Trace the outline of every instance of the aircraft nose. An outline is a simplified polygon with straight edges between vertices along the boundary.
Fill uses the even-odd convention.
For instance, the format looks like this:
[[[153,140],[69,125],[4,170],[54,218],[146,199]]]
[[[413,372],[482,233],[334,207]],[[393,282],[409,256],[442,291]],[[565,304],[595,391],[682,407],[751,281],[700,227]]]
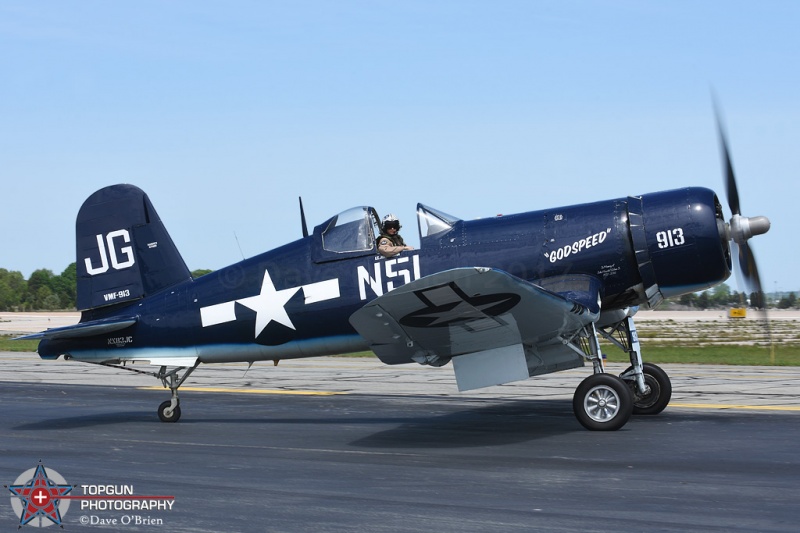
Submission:
[[[764,216],[745,217],[738,215],[734,215],[730,222],[731,237],[735,243],[741,245],[746,243],[746,241],[754,236],[767,233],[771,226],[769,219]]]
[[[771,226],[770,220],[765,216],[756,216],[749,218],[750,230],[753,236],[758,235],[764,234],[768,232]]]

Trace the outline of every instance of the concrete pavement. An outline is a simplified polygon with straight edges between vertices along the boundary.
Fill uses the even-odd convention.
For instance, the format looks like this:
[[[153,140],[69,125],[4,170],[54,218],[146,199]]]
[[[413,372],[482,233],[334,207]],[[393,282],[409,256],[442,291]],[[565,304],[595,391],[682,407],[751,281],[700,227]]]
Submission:
[[[323,357],[306,359],[281,361],[277,367],[268,362],[255,363],[248,371],[247,364],[201,365],[190,377],[181,390],[203,389],[212,392],[230,392],[272,394],[310,392],[395,395],[451,396],[460,398],[525,399],[560,399],[571,398],[578,383],[590,373],[589,366],[498,386],[458,393],[451,366],[432,368],[414,364],[388,366],[373,358]],[[692,365],[672,364],[662,366],[670,376],[673,384],[672,408],[784,410],[800,412],[800,367],[748,367],[717,365]],[[160,387],[160,382],[152,377],[115,369],[69,361],[43,361],[34,353],[0,352],[0,381],[128,387]],[[607,371],[618,374],[627,367],[622,364],[607,364]],[[134,368],[145,371],[156,371],[157,367],[137,363]]]

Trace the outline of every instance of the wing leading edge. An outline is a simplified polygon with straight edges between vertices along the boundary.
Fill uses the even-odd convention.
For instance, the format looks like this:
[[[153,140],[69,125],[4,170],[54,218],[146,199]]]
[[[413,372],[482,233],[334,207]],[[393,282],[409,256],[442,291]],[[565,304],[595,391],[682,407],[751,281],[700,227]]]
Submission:
[[[385,364],[399,364],[412,362],[441,366],[452,359],[460,391],[525,379],[532,376],[581,366],[584,359],[565,343],[588,324],[597,320],[600,311],[598,301],[601,281],[588,276],[567,276],[542,281],[559,292],[554,292],[496,269],[484,268],[458,268],[428,276],[398,288],[370,302],[350,317],[351,325],[369,342],[370,347]]]

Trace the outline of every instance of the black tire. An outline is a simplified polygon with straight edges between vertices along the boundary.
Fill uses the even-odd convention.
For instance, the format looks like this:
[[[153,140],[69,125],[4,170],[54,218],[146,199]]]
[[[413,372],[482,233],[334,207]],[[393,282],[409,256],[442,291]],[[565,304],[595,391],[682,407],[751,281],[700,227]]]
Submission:
[[[587,429],[595,431],[616,431],[625,425],[632,414],[633,400],[629,387],[622,379],[610,374],[595,374],[588,377],[580,383],[575,392],[573,400],[573,411],[579,422]]]
[[[629,383],[632,388],[633,404],[633,414],[638,415],[656,415],[662,412],[667,406],[671,398],[672,391],[671,380],[665,371],[655,364],[649,363],[643,363],[643,372],[646,385],[650,387],[651,393],[645,396],[641,396],[637,393],[635,382],[631,380]],[[623,374],[633,370],[632,365]]]
[[[180,405],[176,406],[176,407],[169,416],[166,415],[166,411],[169,407],[171,403],[169,400],[161,403],[158,409],[158,413],[159,419],[163,422],[172,423],[177,422],[180,418],[181,414],[181,410]]]

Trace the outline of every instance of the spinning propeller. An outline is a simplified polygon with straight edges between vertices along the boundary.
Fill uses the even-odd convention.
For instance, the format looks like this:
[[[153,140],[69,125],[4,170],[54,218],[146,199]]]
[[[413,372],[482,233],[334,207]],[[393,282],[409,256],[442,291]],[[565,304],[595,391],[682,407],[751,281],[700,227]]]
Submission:
[[[732,164],[725,132],[720,117],[720,112],[715,104],[715,111],[723,160],[725,170],[726,194],[732,215],[731,220],[727,225],[728,235],[738,248],[738,258],[740,270],[747,289],[751,294],[756,293],[759,299],[763,298],[763,289],[753,251],[747,241],[754,236],[766,233],[770,228],[770,220],[764,216],[745,217],[741,215],[738,189]]]

